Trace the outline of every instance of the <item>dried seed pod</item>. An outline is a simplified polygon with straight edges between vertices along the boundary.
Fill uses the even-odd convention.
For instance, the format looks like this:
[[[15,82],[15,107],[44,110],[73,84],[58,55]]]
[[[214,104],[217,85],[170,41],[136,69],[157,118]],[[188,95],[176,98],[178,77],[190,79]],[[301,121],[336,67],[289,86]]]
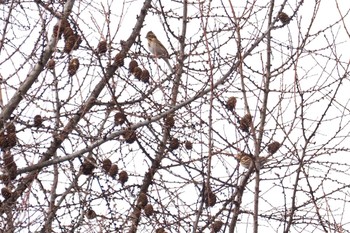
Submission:
[[[61,20],[55,25],[53,29],[53,33],[54,37],[55,37],[59,39],[60,39],[63,32],[66,27],[70,27],[69,22],[68,23],[67,19],[63,19]]]
[[[42,115],[36,115],[34,118],[34,126],[37,127],[41,127],[42,125],[43,120],[41,116]]]
[[[114,178],[115,178],[115,177],[118,173],[118,168],[117,164],[112,164],[109,170],[109,175]]]
[[[123,136],[125,140],[125,142],[130,143],[130,144],[136,141],[137,137],[135,130],[131,129],[128,129],[124,131]]]
[[[268,153],[269,151],[272,155],[273,154],[280,148],[281,144],[279,142],[275,141],[271,143],[268,145]]]
[[[205,194],[204,198],[204,202],[205,202],[207,206],[213,207],[216,203],[217,199],[215,194],[212,192],[210,188],[209,189],[205,191],[204,196]]]
[[[76,39],[75,35],[72,35],[65,40],[64,52],[68,54],[73,50],[74,45],[76,41]]]
[[[60,38],[62,34],[60,30],[60,27],[57,23],[53,28],[53,36],[56,38],[60,39]]]
[[[103,41],[100,41],[97,47],[97,51],[99,54],[103,54],[107,52],[107,44],[106,40],[101,40]]]
[[[120,53],[118,53],[115,57],[114,59],[115,63],[118,67],[120,67],[124,65],[124,56]]]
[[[12,148],[16,145],[17,141],[17,137],[15,132],[9,132],[7,135],[7,140],[9,149],[10,148]]]
[[[135,68],[138,67],[138,62],[135,60],[131,60],[129,64],[129,72],[132,73],[133,73]]]
[[[46,67],[48,68],[46,69],[53,70],[55,67],[55,60],[54,59],[50,59],[47,63]]]
[[[231,111],[232,111],[234,110],[236,106],[237,100],[235,97],[231,97],[227,100],[226,105],[227,109]]]
[[[250,114],[246,114],[240,121],[240,123],[239,127],[242,131],[247,132],[249,132],[249,129],[252,122],[252,116]]]
[[[278,14],[278,18],[283,24],[284,25],[289,23],[290,22],[290,18],[287,14],[283,12],[279,12]]]
[[[137,202],[137,206],[143,209],[148,203],[148,198],[146,194],[142,192],[141,192],[138,198]]]
[[[193,146],[192,142],[188,141],[185,142],[185,147],[187,150],[191,150],[193,147]]]
[[[6,187],[4,187],[1,189],[1,193],[2,195],[5,199],[5,200],[10,198],[12,194],[10,189]]]
[[[166,128],[171,128],[173,127],[175,123],[174,116],[173,114],[171,114],[167,115],[164,119],[164,123]]]
[[[180,144],[178,139],[176,138],[172,138],[170,142],[169,148],[171,152],[172,151],[178,149]]]
[[[63,29],[64,40],[65,39],[66,41],[69,37],[74,35],[74,31],[72,30],[70,26],[66,27]]]
[[[107,173],[108,173],[111,167],[112,163],[110,159],[105,159],[104,161],[103,159],[102,165],[102,169]]]
[[[153,206],[151,204],[147,204],[144,208],[144,212],[147,217],[149,217],[153,215],[154,211]]]
[[[211,226],[212,230],[212,231],[216,233],[217,232],[219,232],[222,227],[224,223],[220,220],[215,221]]]
[[[126,116],[125,114],[121,112],[117,112],[114,117],[114,121],[116,126],[122,125],[126,120]]]
[[[79,60],[76,58],[72,59],[69,63],[68,68],[68,74],[71,76],[75,75],[79,67]]]
[[[164,228],[161,227],[161,228],[156,229],[156,233],[166,233],[166,230],[165,232]]]
[[[86,211],[85,215],[87,218],[88,219],[92,219],[96,218],[97,215],[96,214],[94,210],[90,209]]]
[[[121,183],[123,186],[128,180],[128,173],[125,171],[121,171],[119,174],[119,179],[118,179]]]
[[[90,156],[86,157],[88,158],[85,158],[83,163],[81,167],[82,174],[87,175],[91,175],[93,171],[95,168],[96,160]]]
[[[136,67],[135,66],[134,71],[133,73],[135,78],[139,80],[141,80],[142,70],[140,67]]]
[[[140,77],[141,81],[145,83],[149,83],[149,81],[150,75],[148,70],[142,70],[141,76]]]

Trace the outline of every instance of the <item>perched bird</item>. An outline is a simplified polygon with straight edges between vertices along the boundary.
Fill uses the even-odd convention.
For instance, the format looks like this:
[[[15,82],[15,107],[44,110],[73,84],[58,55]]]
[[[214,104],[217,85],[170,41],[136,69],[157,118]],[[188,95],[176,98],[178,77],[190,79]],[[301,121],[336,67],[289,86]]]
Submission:
[[[283,24],[284,25],[289,23],[290,22],[290,18],[287,14],[283,12],[279,12],[278,14],[278,18]]]
[[[146,37],[148,41],[148,46],[151,53],[155,55],[155,57],[160,58],[161,58],[167,63],[172,73],[173,71],[173,70],[169,62],[169,59],[170,57],[168,52],[161,42],[160,42],[152,31],[149,31],[146,36]]]
[[[240,162],[240,163],[244,168],[249,169],[250,166],[252,162],[254,157],[250,154],[249,154],[242,152],[233,156]],[[259,157],[260,163],[260,168],[269,160],[265,157]]]

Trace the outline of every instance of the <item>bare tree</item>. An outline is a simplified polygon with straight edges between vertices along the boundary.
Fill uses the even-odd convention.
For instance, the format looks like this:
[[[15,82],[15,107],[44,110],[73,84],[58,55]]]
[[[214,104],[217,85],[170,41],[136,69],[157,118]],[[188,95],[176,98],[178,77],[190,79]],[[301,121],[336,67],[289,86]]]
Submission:
[[[349,3],[324,1],[240,1],[143,1],[20,1],[1,1],[0,72],[1,77],[0,102],[1,106],[0,123],[1,171],[0,228],[5,232],[303,232],[349,232],[349,166],[349,113],[347,92],[349,68]],[[148,49],[148,43],[156,42],[157,48]]]

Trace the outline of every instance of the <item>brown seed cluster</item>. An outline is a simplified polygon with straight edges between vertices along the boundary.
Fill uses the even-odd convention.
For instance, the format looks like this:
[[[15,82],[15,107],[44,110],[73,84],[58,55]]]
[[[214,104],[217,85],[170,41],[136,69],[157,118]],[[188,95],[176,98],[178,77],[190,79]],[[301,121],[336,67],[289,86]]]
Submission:
[[[166,128],[170,128],[174,127],[175,123],[174,115],[172,114],[167,115],[164,119],[164,123]]]
[[[128,129],[124,131],[123,136],[125,140],[125,142],[129,143],[130,144],[136,141],[137,138],[136,131],[132,129]]]
[[[107,41],[105,40],[101,40],[103,41],[100,41],[97,47],[97,53],[99,54],[103,54],[107,52]]]
[[[222,227],[224,223],[220,220],[216,220],[211,226],[213,232],[219,232]]]
[[[75,33],[74,32],[70,25],[69,21],[67,19],[63,19],[54,26],[54,28],[53,33],[56,38],[60,39],[62,34],[63,34],[65,43],[64,48],[64,52],[68,53],[68,54],[73,50],[77,50],[79,47],[82,41],[81,36]]]
[[[226,105],[227,109],[231,111],[232,111],[234,110],[236,106],[237,100],[235,97],[231,97],[227,100]]]
[[[185,144],[185,148],[188,150],[192,150],[193,146],[192,142],[188,141],[186,141]]]
[[[11,190],[9,188],[5,187],[4,186],[1,190],[1,193],[5,200],[10,198],[12,194]]]
[[[46,69],[53,70],[55,67],[55,60],[54,59],[50,59],[47,63],[46,67],[48,68]]]
[[[131,60],[129,63],[129,71],[130,73],[134,73],[134,70],[137,66],[138,68],[138,62],[135,60]]]
[[[2,150],[9,149],[13,147],[17,144],[17,139],[16,130],[15,126],[13,122],[10,122],[5,128],[4,130],[3,125],[1,122],[0,127],[0,147]],[[6,130],[6,134],[5,132]]]
[[[106,159],[102,161],[102,169],[106,172],[104,173],[108,173],[112,165],[112,163],[110,159]]]
[[[114,61],[117,67],[120,67],[124,65],[124,56],[120,53],[116,54],[116,55],[114,59]]]
[[[252,124],[252,116],[250,114],[246,114],[245,116],[241,118],[239,127],[242,131],[247,132],[249,132],[250,125]]]
[[[276,153],[279,148],[280,148],[281,144],[279,142],[275,141],[271,143],[268,145],[268,152],[272,154]]]
[[[87,175],[91,175],[96,166],[95,167],[96,161],[92,156],[87,156],[89,157],[85,158],[83,163],[81,167],[82,174]]]
[[[205,190],[204,195],[204,201],[206,204],[206,205],[211,207],[215,206],[217,199],[216,195],[212,192],[210,186],[209,188]]]
[[[125,171],[121,171],[119,174],[119,179],[118,179],[123,186],[128,180],[128,173]]]
[[[117,112],[114,117],[114,121],[116,126],[122,125],[126,120],[126,115],[122,112]]]
[[[85,214],[85,215],[87,218],[88,219],[92,219],[96,218],[97,215],[96,214],[94,210],[90,209],[88,209]]]
[[[118,168],[117,164],[112,164],[108,172],[109,175],[113,178],[115,178],[118,173],[119,168]]]
[[[142,69],[138,66],[138,62],[135,60],[131,60],[129,64],[129,72],[133,74],[135,78],[145,83],[149,83],[150,75],[149,71],[145,69],[144,70]]]
[[[148,198],[146,194],[142,192],[141,192],[138,198],[137,202],[137,206],[141,208],[142,210],[148,203]]]
[[[180,144],[178,139],[176,138],[172,138],[170,141],[169,147],[170,151],[172,151],[178,149]]]
[[[284,25],[289,23],[290,22],[290,18],[287,14],[283,12],[279,12],[278,14],[278,18],[283,24]]]
[[[34,126],[37,127],[41,127],[43,122],[42,116],[40,115],[36,115],[34,118]]]
[[[147,204],[144,208],[144,212],[147,217],[149,217],[153,215],[154,211],[152,204]]]
[[[69,63],[68,68],[68,72],[69,76],[71,76],[75,75],[78,69],[80,64],[78,59],[77,58],[73,58]]]

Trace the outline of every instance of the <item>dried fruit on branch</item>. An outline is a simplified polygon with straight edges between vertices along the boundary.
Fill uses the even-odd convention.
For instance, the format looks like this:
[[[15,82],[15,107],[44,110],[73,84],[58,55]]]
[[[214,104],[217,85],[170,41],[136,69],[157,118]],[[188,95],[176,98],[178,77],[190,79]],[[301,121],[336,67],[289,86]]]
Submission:
[[[224,223],[220,220],[215,221],[211,226],[212,230],[212,231],[216,233],[217,232],[219,232],[222,227]]]
[[[43,120],[41,116],[42,115],[36,115],[34,118],[34,126],[37,127],[41,127],[42,125]]]
[[[121,171],[119,174],[119,179],[118,179],[121,183],[123,186],[128,180],[128,173],[125,171]]]
[[[135,66],[134,71],[133,73],[136,79],[141,80],[142,70],[140,67],[136,67]]]
[[[115,178],[118,173],[118,168],[117,164],[112,164],[109,170],[109,175],[114,178]]]
[[[124,65],[124,56],[120,53],[118,53],[115,57],[114,59],[115,63],[118,67],[120,67]]]
[[[117,112],[114,117],[114,121],[116,126],[122,125],[126,120],[126,116],[125,114],[121,112]]]
[[[135,68],[138,67],[138,64],[136,60],[131,60],[129,63],[129,72],[132,73],[133,73]]]
[[[231,97],[227,100],[226,105],[227,109],[231,111],[232,111],[234,110],[236,106],[237,100],[235,97]]]
[[[170,142],[169,148],[171,152],[172,151],[178,149],[180,144],[178,139],[176,138],[172,138]]]
[[[99,54],[103,54],[107,52],[107,44],[106,40],[101,40],[103,41],[100,41],[97,47],[97,51]]]
[[[144,208],[145,215],[148,217],[152,216],[154,212],[153,206],[151,204],[147,204]]]
[[[193,147],[193,146],[192,142],[188,141],[185,142],[185,147],[187,150],[191,150]]]
[[[102,161],[102,169],[107,173],[108,173],[111,167],[112,163],[110,159],[106,159]]]
[[[68,74],[71,76],[75,75],[79,67],[79,60],[76,58],[72,59],[69,63],[68,68]]]
[[[136,141],[137,137],[135,130],[131,129],[128,129],[124,131],[123,136],[125,140],[125,142],[130,143],[130,144]]]
[[[141,192],[138,198],[137,202],[137,206],[143,209],[148,203],[148,198],[146,194],[142,192]]]
[[[289,23],[290,22],[290,18],[287,14],[283,12],[279,12],[278,14],[278,18],[283,24],[284,25]]]
[[[249,132],[250,125],[252,124],[252,116],[250,114],[246,114],[243,118],[241,118],[239,127],[242,131],[247,132]]]
[[[273,154],[280,148],[281,144],[279,142],[275,141],[271,143],[268,145],[268,153],[269,151],[272,155]]]
[[[149,83],[149,81],[150,75],[148,70],[142,70],[141,76],[140,77],[141,81],[145,83]]]

